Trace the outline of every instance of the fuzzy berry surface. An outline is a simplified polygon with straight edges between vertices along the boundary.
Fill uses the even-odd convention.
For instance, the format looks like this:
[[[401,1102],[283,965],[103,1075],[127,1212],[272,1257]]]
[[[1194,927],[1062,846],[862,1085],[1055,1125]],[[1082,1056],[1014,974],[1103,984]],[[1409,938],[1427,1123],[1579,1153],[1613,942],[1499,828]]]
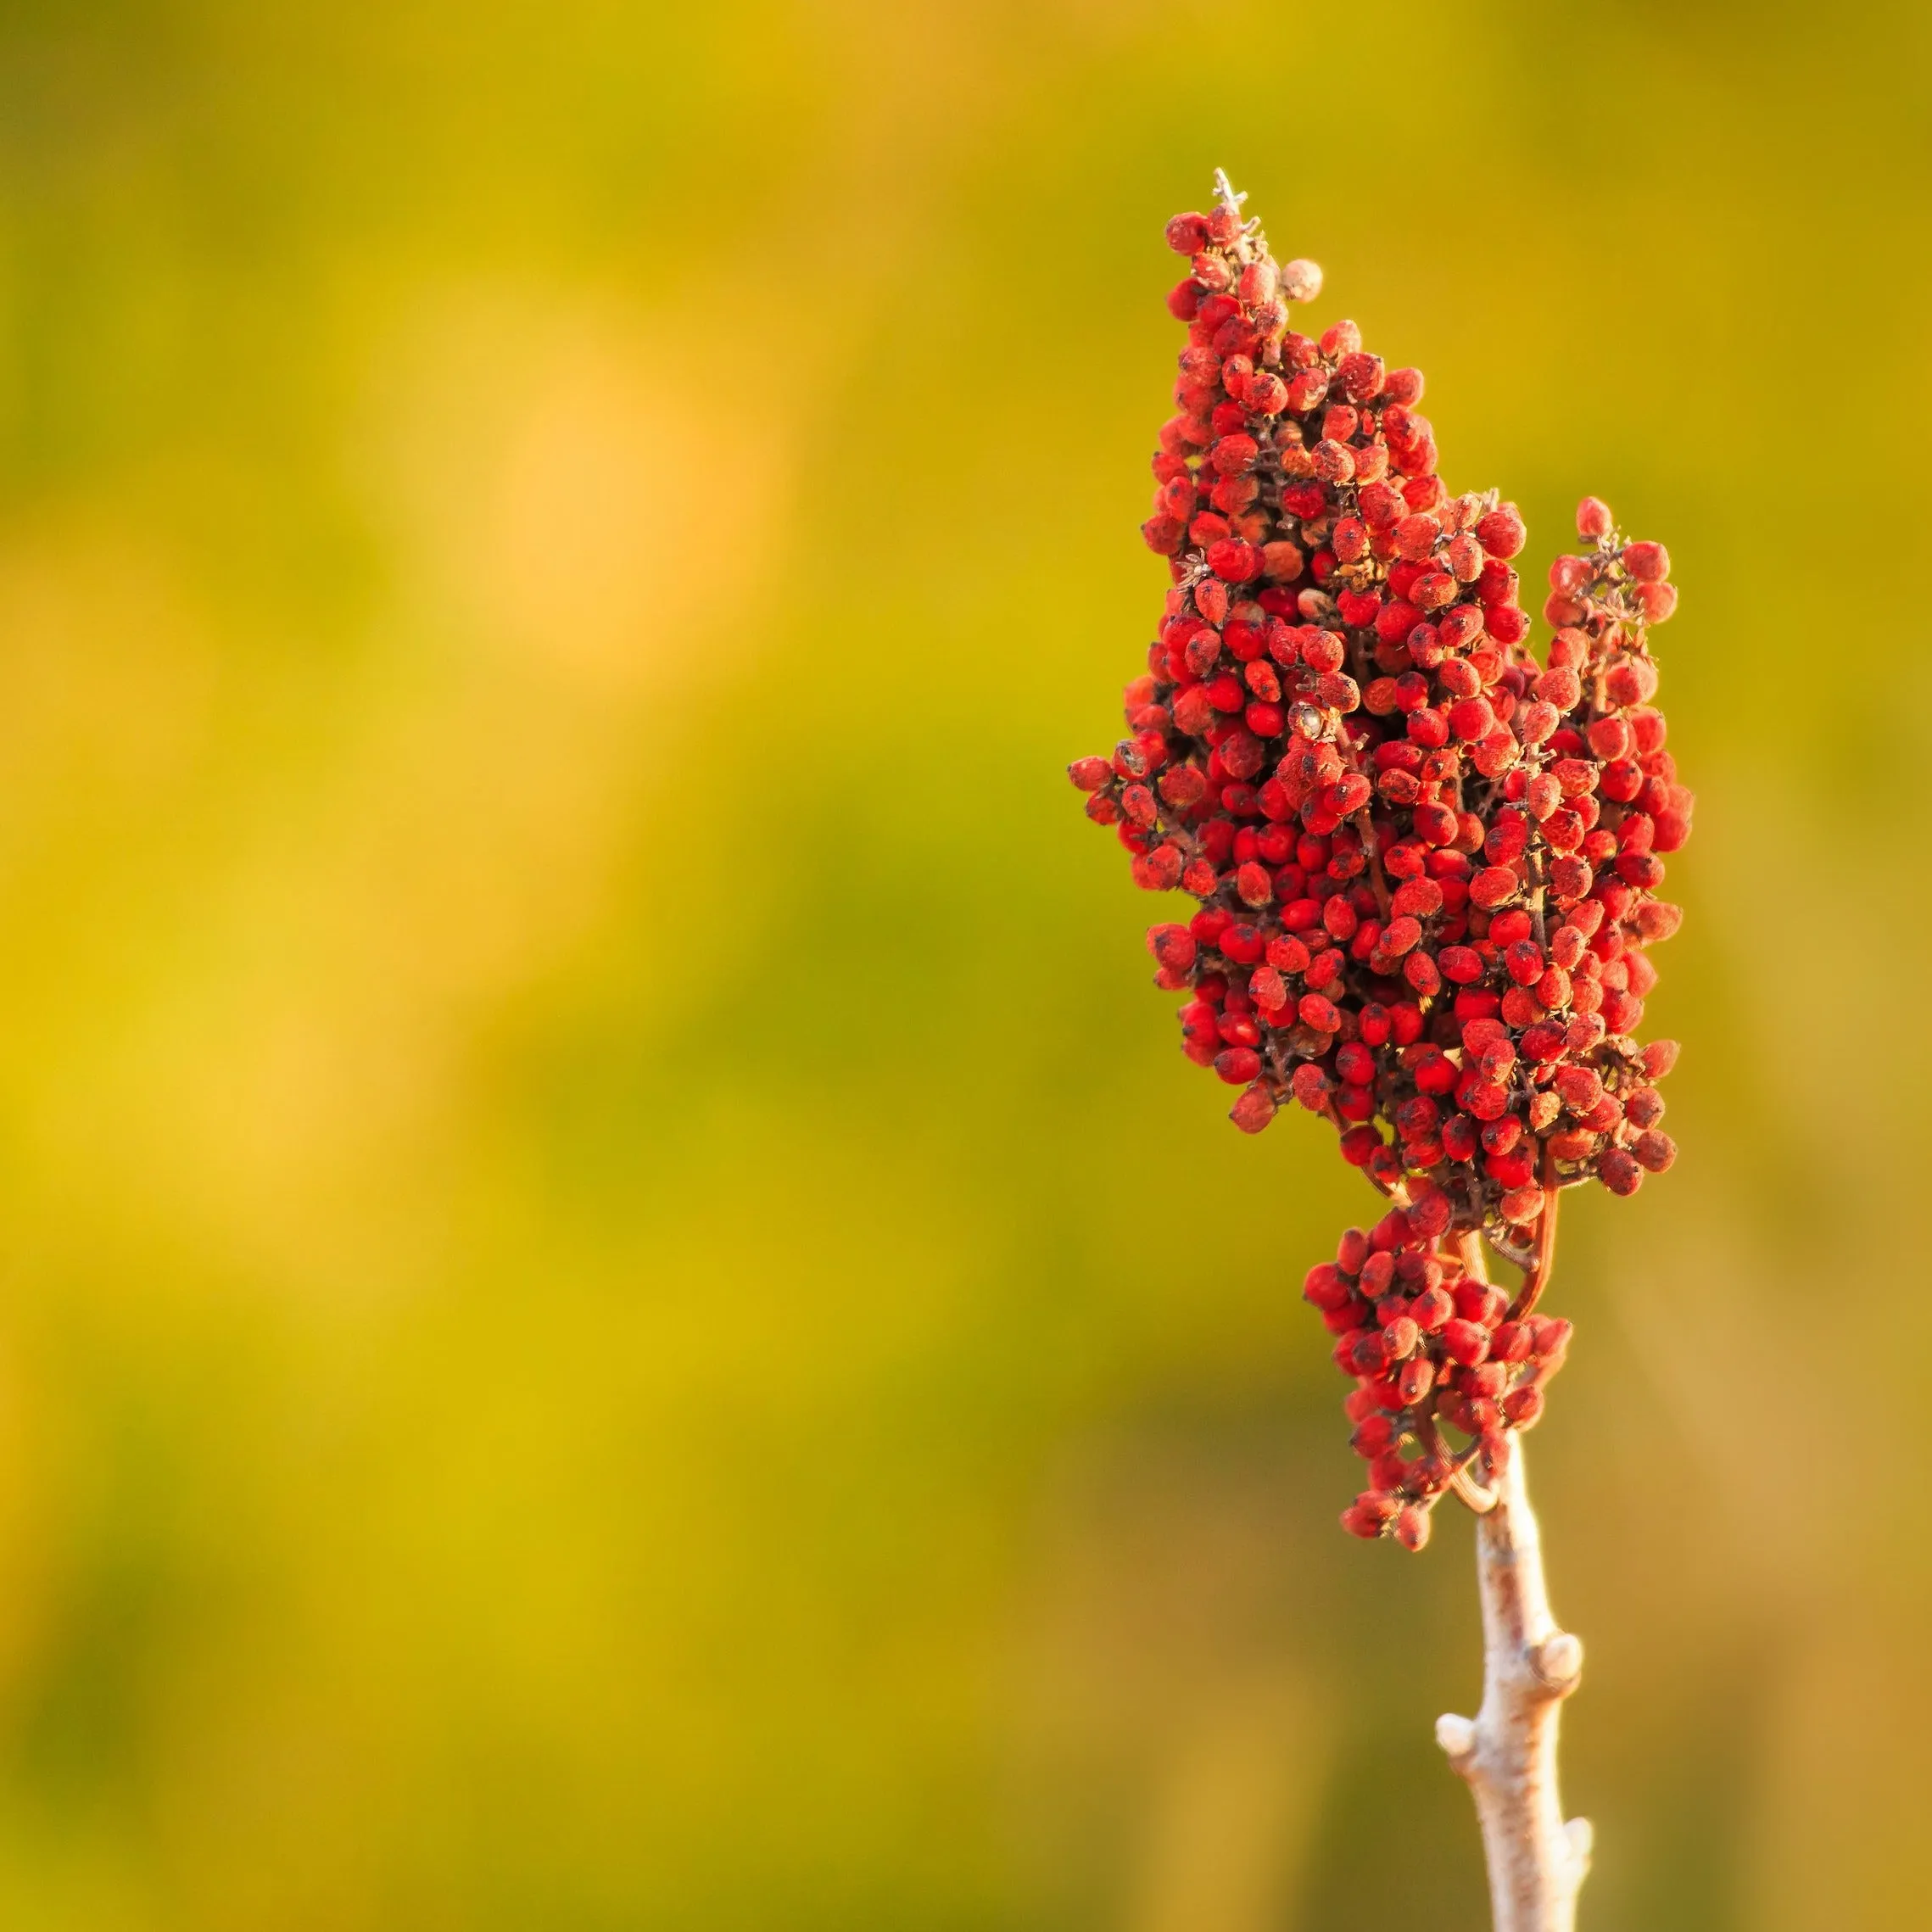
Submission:
[[[1226,192],[1211,212],[1176,215],[1165,234],[1187,269],[1166,299],[1186,333],[1142,538],[1167,562],[1171,583],[1145,668],[1124,690],[1125,736],[1069,768],[1091,819],[1114,829],[1143,889],[1187,895],[1198,909],[1148,930],[1158,987],[1179,995],[1181,1051],[1233,1089],[1235,1125],[1258,1134],[1290,1103],[1321,1114],[1389,1205],[1371,1231],[1351,1230],[1304,1290],[1332,1333],[1367,1486],[1342,1518],[1352,1532],[1421,1546],[1433,1505],[1542,1414],[1544,1386],[1566,1351],[1570,1325],[1534,1312],[1561,1188],[1594,1180],[1625,1196],[1675,1159],[1657,1085],[1676,1059],[1675,1042],[1637,1037],[1657,974],[1649,950],[1678,930],[1681,910],[1661,896],[1669,858],[1688,839],[1694,801],[1668,751],[1650,634],[1677,604],[1663,545],[1629,538],[1596,498],[1579,505],[1577,548],[1550,566],[1539,658],[1517,568],[1527,533],[1513,503],[1445,486],[1418,370],[1388,367],[1346,320],[1311,338],[1290,327],[1289,304],[1320,292],[1312,262],[1276,263],[1259,227]],[[1527,1270],[1513,1299],[1483,1279],[1483,1243]]]

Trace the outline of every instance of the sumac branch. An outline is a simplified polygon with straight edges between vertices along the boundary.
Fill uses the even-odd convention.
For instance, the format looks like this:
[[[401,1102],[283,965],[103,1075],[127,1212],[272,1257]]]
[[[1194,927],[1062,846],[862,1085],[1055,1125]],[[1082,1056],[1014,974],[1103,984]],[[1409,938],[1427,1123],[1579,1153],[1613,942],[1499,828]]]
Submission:
[[[1422,1548],[1438,1503],[1452,1494],[1478,1511],[1490,1683],[1477,1720],[1443,1719],[1443,1743],[1475,1790],[1485,1825],[1499,1929],[1567,1926],[1587,1857],[1587,1830],[1564,1827],[1555,1801],[1555,1711],[1580,1668],[1580,1648],[1550,1622],[1516,1434],[1538,1421],[1572,1330],[1547,1310],[1560,1191],[1592,1179],[1625,1196],[1675,1159],[1656,1085],[1677,1058],[1675,1042],[1636,1039],[1656,974],[1647,949],[1677,930],[1679,909],[1658,896],[1693,809],[1666,744],[1650,635],[1677,604],[1662,545],[1629,539],[1597,499],[1579,505],[1577,550],[1553,564],[1543,614],[1553,634],[1539,662],[1514,566],[1527,533],[1513,503],[1444,486],[1419,370],[1388,367],[1348,320],[1311,337],[1290,327],[1290,304],[1315,299],[1323,278],[1311,261],[1277,262],[1223,176],[1213,210],[1175,216],[1165,237],[1188,264],[1167,305],[1187,331],[1143,534],[1171,576],[1158,635],[1124,697],[1127,736],[1069,768],[1094,821],[1115,827],[1138,885],[1197,899],[1192,918],[1149,930],[1159,988],[1188,996],[1179,1013],[1184,1053],[1236,1089],[1235,1124],[1258,1134],[1292,1101],[1332,1122],[1343,1154],[1387,1198],[1384,1213],[1308,1273],[1304,1293],[1331,1332],[1365,1485],[1341,1516],[1349,1532]],[[1490,1284],[1485,1248],[1521,1269],[1513,1289]]]

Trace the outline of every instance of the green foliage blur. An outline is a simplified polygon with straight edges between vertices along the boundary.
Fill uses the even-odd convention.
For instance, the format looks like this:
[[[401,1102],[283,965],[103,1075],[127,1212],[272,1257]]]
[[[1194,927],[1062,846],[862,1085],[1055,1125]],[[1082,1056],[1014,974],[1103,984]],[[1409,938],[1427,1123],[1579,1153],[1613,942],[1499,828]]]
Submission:
[[[1532,584],[1587,491],[1672,548],[1684,608],[1659,640],[1674,747],[1702,802],[1650,1025],[1689,1043],[1669,1093],[1680,1164],[1632,1203],[1572,1196],[1555,1301],[1580,1335],[1531,1457],[1560,1611],[1589,1648],[1566,1735],[1566,1795],[1599,1829],[1584,1925],[1674,1932],[1879,1932],[1918,1923],[1932,1761],[1925,1121],[1929,528],[1919,499],[1932,432],[1932,16],[1913,4],[1156,6],[1145,0],[395,2],[12,0],[0,22],[0,1920],[35,1931],[1344,1932],[1486,1924],[1473,1818],[1430,1741],[1435,1713],[1472,1706],[1479,1667],[1466,1519],[1418,1559],[1337,1532],[1356,1467],[1301,1274],[1373,1200],[1305,1118],[1243,1140],[1219,1086],[1181,1060],[1122,853],[1081,818],[1064,763],[1112,741],[1164,583],[1136,536],[1177,347],[1160,226],[1224,165],[1381,353],[1423,367],[1452,488],[1501,487],[1530,517]]]

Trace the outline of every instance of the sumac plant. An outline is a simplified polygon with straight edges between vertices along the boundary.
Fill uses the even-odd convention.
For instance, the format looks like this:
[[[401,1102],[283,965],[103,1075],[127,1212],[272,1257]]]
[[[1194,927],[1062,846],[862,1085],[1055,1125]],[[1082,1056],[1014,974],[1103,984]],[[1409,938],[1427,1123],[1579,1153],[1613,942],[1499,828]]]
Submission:
[[[1311,336],[1290,327],[1290,305],[1320,293],[1321,271],[1306,260],[1279,264],[1222,176],[1212,211],[1176,215],[1165,234],[1187,269],[1166,300],[1187,334],[1143,535],[1171,579],[1145,669],[1125,689],[1125,737],[1069,768],[1092,820],[1114,828],[1140,886],[1191,896],[1199,910],[1148,931],[1159,988],[1179,995],[1182,1051],[1235,1090],[1235,1125],[1259,1134],[1290,1103],[1325,1117],[1386,1207],[1308,1273],[1303,1293],[1330,1332],[1365,1485],[1340,1516],[1348,1532],[1420,1550],[1445,1496],[1476,1510],[1488,1669],[1479,1716],[1442,1718],[1437,1736],[1476,1795],[1499,1932],[1569,1928],[1590,1851],[1588,1825],[1561,1817],[1554,1767],[1558,1711],[1580,1673],[1581,1646],[1550,1617],[1518,1438],[1541,1417],[1572,1327],[1547,1310],[1561,1191],[1592,1180],[1623,1196],[1673,1163],[1657,1084],[1677,1058],[1673,1041],[1638,1038],[1656,974],[1649,952],[1681,919],[1660,892],[1693,810],[1667,745],[1650,634],[1676,607],[1665,548],[1627,536],[1601,500],[1580,504],[1577,547],[1550,567],[1541,656],[1519,594],[1523,519],[1496,491],[1453,494],[1443,480],[1418,370],[1386,366],[1347,320]],[[1486,1249],[1520,1272],[1514,1287],[1489,1281]]]

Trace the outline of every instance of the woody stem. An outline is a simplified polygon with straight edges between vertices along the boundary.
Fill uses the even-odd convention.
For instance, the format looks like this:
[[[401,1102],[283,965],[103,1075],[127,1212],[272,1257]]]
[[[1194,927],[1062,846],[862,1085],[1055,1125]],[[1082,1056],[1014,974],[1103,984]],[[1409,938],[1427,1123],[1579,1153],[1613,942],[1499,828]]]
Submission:
[[[1526,1495],[1521,1436],[1510,1438],[1490,1475],[1496,1504],[1477,1524],[1476,1541],[1485,1644],[1485,1694],[1475,1719],[1448,1714],[1437,1720],[1436,1739],[1472,1792],[1484,1840],[1495,1932],[1574,1932],[1576,1898],[1590,1862],[1591,1829],[1583,1818],[1564,1822],[1558,1791],[1556,1756],[1561,1708],[1581,1678],[1582,1644],[1556,1626],[1549,1605],[1537,1522]]]

